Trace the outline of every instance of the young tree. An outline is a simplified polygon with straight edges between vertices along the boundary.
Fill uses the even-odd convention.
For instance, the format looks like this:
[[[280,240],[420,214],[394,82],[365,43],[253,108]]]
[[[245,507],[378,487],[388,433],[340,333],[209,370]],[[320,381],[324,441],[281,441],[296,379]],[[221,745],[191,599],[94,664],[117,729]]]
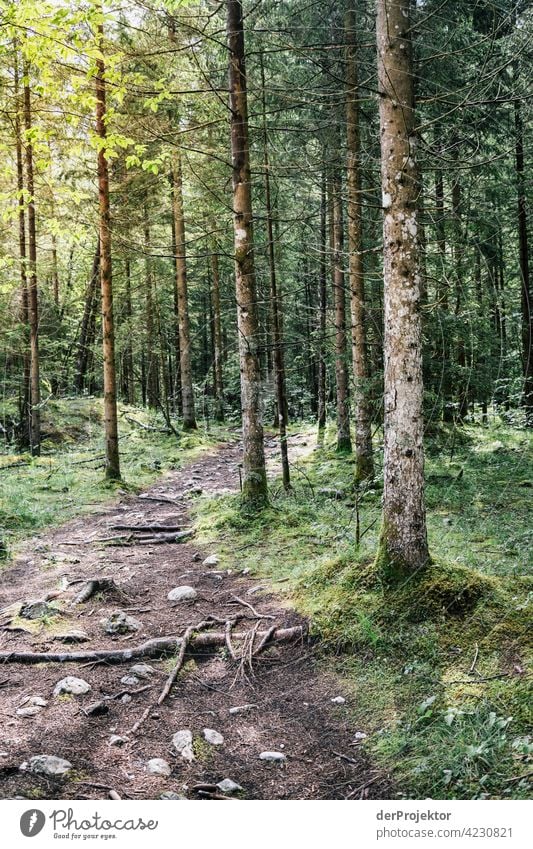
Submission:
[[[253,246],[251,183],[248,130],[248,116],[242,4],[239,0],[227,0],[227,31],[229,54],[229,73],[234,233],[236,294],[238,323],[243,441],[243,501],[250,506],[261,506],[267,502],[267,484],[264,451],[263,429],[261,413],[261,377],[258,346],[260,330],[258,324]]]
[[[417,211],[419,188],[416,164],[415,111],[410,26],[410,0],[377,0],[377,39],[383,216],[384,328],[384,478],[383,515],[378,562],[385,578],[392,581],[409,575],[426,566],[429,560],[424,497],[424,468],[422,403],[423,395],[420,301],[420,277]]]

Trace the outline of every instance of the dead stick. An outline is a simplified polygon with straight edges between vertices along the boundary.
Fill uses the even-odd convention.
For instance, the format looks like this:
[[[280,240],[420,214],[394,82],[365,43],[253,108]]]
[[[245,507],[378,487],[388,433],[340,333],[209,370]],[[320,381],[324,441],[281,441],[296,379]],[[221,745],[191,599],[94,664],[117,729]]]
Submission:
[[[161,705],[168,695],[178,675],[183,663],[187,647],[195,631],[199,631],[207,627],[212,623],[208,620],[204,620],[195,626],[189,626],[183,634],[182,641],[175,666],[169,675],[161,693],[157,701],[157,705]]]
[[[251,610],[254,616],[258,619],[275,619],[275,616],[266,614],[259,614],[256,610],[251,604],[244,600],[232,594],[232,598],[239,603],[244,606]]]
[[[256,650],[255,651],[255,655],[259,654],[263,649],[266,645],[272,638],[277,629],[273,625],[268,631],[264,632],[261,640]]]

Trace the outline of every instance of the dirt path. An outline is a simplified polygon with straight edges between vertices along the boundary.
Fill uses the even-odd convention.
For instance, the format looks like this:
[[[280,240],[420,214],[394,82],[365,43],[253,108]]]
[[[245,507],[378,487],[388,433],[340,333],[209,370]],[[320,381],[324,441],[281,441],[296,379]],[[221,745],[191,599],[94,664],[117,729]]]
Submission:
[[[129,672],[131,664],[113,665],[45,664],[37,666],[6,664],[0,669],[0,798],[107,798],[110,788],[125,798],[159,798],[164,792],[197,799],[203,790],[195,785],[213,785],[227,777],[243,787],[243,798],[309,799],[387,797],[387,784],[368,763],[353,740],[358,729],[350,717],[352,705],[331,702],[342,694],[337,683],[320,670],[309,644],[273,645],[255,660],[253,674],[246,677],[224,649],[192,652],[168,698],[153,710],[135,736],[128,732],[146,708],[155,704],[173,662],[169,658],[149,661],[154,671],[135,681]],[[55,593],[63,614],[57,619],[13,621],[36,632],[0,630],[0,650],[46,651],[103,648],[129,648],[154,637],[182,634],[186,627],[212,615],[225,619],[250,612],[233,597],[244,599],[269,617],[260,627],[297,625],[302,621],[256,581],[202,564],[213,551],[199,551],[195,543],[110,547],[96,541],[118,534],[113,524],[153,524],[191,526],[186,507],[200,490],[206,494],[235,489],[238,484],[239,445],[228,445],[163,478],[145,493],[151,500],[124,494],[119,503],[35,537],[0,578],[0,608]],[[71,762],[72,769],[63,779],[52,779],[20,768],[21,763],[41,754],[58,756]],[[74,608],[70,603],[82,584],[67,582],[96,576],[112,577],[121,593],[98,594]],[[121,610],[141,623],[134,634],[112,636],[105,633],[100,621]],[[54,686],[67,675],[82,678],[92,689],[83,695],[53,695]],[[184,760],[172,743],[173,734],[186,729],[193,733],[193,761]],[[198,598],[174,605],[166,599],[170,590],[183,584],[194,587]],[[81,628],[90,638],[81,646],[64,646],[53,636]],[[149,773],[145,763],[154,757],[166,760],[171,768],[170,776]],[[28,698],[37,696],[48,703],[25,716],[16,712],[31,705]],[[263,751],[277,751],[287,756],[280,764],[259,759]],[[223,744],[208,743],[202,733],[206,727],[222,734]],[[87,706],[103,700],[108,711],[102,715],[87,715]],[[252,628],[257,621],[243,618],[239,627]],[[230,714],[229,708],[252,704],[248,710]],[[127,738],[122,744],[111,744],[113,735]]]

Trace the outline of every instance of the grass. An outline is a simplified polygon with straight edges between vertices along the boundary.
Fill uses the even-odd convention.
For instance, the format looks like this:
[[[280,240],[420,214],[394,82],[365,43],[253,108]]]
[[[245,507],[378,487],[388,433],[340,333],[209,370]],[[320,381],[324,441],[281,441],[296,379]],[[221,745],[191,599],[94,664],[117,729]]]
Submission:
[[[160,417],[146,411],[123,405],[119,406],[120,445],[123,482],[108,483],[104,477],[102,401],[95,398],[69,398],[57,401],[49,401],[43,411],[43,448],[41,457],[35,458],[23,454],[7,453],[0,455],[0,472],[2,479],[0,499],[0,537],[9,550],[30,533],[90,511],[115,498],[118,489],[139,490],[152,482],[166,470],[178,468],[204,451],[213,447],[228,434],[221,429],[213,427],[208,431],[204,428],[177,437],[142,429],[128,419],[134,419],[146,425],[164,426]]]
[[[310,618],[313,631],[319,636],[325,666],[335,669],[352,697],[354,730],[368,734],[363,744],[375,762],[391,774],[399,798],[528,798],[531,757],[531,642],[526,625],[533,595],[531,568],[530,482],[533,478],[533,459],[526,433],[497,425],[489,428],[465,427],[460,432],[440,431],[428,443],[426,471],[429,537],[434,563],[430,570],[393,591],[384,589],[372,564],[379,534],[380,483],[356,495],[352,485],[353,458],[338,456],[330,439],[323,448],[296,462],[293,472],[294,492],[287,495],[277,483],[271,489],[271,506],[258,516],[244,515],[237,497],[227,496],[201,500],[196,504],[199,539],[218,552],[224,567],[249,570],[259,580],[266,580],[293,605]],[[359,513],[360,539],[356,535],[356,514]]]

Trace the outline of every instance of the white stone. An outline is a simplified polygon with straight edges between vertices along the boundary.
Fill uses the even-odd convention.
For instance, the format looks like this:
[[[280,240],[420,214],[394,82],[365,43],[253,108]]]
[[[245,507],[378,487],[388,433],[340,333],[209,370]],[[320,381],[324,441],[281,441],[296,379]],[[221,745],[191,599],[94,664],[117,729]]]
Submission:
[[[265,751],[260,753],[259,758],[264,761],[273,762],[282,762],[286,760],[286,756],[283,753],[274,751]]]
[[[216,785],[223,793],[231,795],[240,792],[238,791],[243,791],[243,787],[229,778],[225,778]]]
[[[109,745],[112,746],[121,746],[128,742],[128,739],[129,738],[114,734],[110,736]]]
[[[344,697],[340,696],[336,696],[336,697],[331,698],[331,703],[336,704],[343,704],[347,701]]]
[[[63,693],[67,693],[75,695],[83,695],[91,690],[91,686],[85,681],[83,679],[72,676],[68,676],[59,681],[54,688],[53,695],[57,696]]]
[[[194,759],[194,755],[192,747],[192,732],[188,729],[182,729],[174,734],[172,740],[174,747],[182,759],[192,762]]]
[[[129,685],[135,685],[139,683],[139,678],[133,675],[127,675],[125,676],[124,676],[120,679],[122,684]]]
[[[50,777],[56,777],[66,775],[72,768],[72,764],[66,760],[55,756],[47,755],[39,755],[30,758],[28,766],[29,771]]]
[[[16,714],[21,717],[30,717],[35,715],[41,712],[42,708],[38,706],[30,706],[17,709]]]
[[[202,565],[205,567],[212,567],[218,565],[219,561],[218,555],[214,554],[209,556],[203,561]]]
[[[209,743],[213,745],[222,745],[224,742],[224,736],[214,729],[204,728],[203,733],[204,739]]]
[[[129,669],[129,673],[134,676],[141,679],[149,679],[151,675],[155,673],[155,669],[147,664],[143,663],[139,663],[134,665]]]
[[[197,599],[197,593],[195,589],[191,586],[183,585],[173,589],[169,592],[167,597],[169,601],[174,601],[178,602],[185,601],[191,601]]]
[[[161,758],[154,758],[147,761],[146,766],[148,772],[152,774],[166,776],[166,777],[170,776],[171,772],[171,768],[168,762]]]
[[[236,706],[229,708],[229,714],[232,715],[243,713],[246,713],[258,707],[256,704],[244,704],[246,705]]]

